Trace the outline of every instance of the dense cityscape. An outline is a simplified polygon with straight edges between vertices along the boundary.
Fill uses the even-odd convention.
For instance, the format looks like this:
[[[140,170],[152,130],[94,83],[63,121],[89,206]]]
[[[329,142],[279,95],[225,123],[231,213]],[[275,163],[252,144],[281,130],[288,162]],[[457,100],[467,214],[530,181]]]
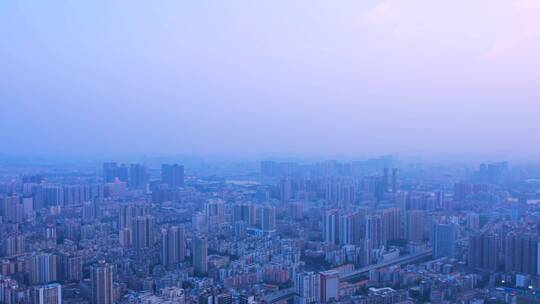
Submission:
[[[42,0],[32,1],[0,0],[0,304],[467,304],[540,304],[540,107],[540,0],[344,0],[198,1],[188,0]]]
[[[152,165],[137,163],[108,162],[76,169],[72,167],[5,166],[0,173],[1,254],[0,302],[8,304],[108,303],[298,303],[528,303],[540,301],[540,250],[539,246],[540,216],[540,168],[532,165],[512,165],[506,162],[480,164],[476,167],[457,165],[405,163],[389,155],[361,161],[343,162],[338,161],[298,162],[261,161],[259,166],[230,164],[212,173],[213,168],[199,169],[175,163]]]

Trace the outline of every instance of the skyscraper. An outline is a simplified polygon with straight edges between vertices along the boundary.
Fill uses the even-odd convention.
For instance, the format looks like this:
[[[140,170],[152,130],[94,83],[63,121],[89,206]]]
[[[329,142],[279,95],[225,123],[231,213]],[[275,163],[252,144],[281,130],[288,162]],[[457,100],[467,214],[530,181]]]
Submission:
[[[323,230],[324,228],[323,235],[324,241],[329,244],[339,244],[339,215],[337,210],[328,210],[324,212],[323,225]]]
[[[363,213],[357,212],[347,212],[349,213],[342,214],[339,218],[339,243],[343,245],[349,245],[354,244],[356,245],[360,244],[360,240],[364,237],[363,233],[365,228],[364,217]]]
[[[0,303],[11,304],[18,302],[16,300],[17,293],[19,292],[19,286],[16,280],[10,278],[6,276],[0,276]]]
[[[234,205],[233,210],[233,221],[238,222],[238,221],[242,221],[247,223],[250,225],[255,225],[256,223],[256,214],[255,207],[253,204],[247,203],[240,203],[242,204],[238,204]]]
[[[383,220],[380,214],[372,215],[366,218],[365,239],[370,240],[372,245],[374,249],[377,249],[384,245],[385,245],[386,241]]]
[[[171,266],[180,262],[184,260],[186,255],[185,238],[185,234],[184,229],[174,226],[167,228],[162,230],[161,237],[162,240],[161,257],[162,264],[165,266]]]
[[[373,249],[372,242],[369,240],[362,239],[358,247],[359,252],[358,257],[358,264],[360,267],[364,267],[370,265],[372,262],[372,253]]]
[[[107,162],[103,163],[102,175],[104,182],[112,182],[117,177],[116,174],[116,170],[117,166],[116,162]]]
[[[320,273],[321,288],[321,301],[325,302],[334,301],[339,301],[339,272],[335,270],[327,270],[329,271],[324,271]]]
[[[196,275],[203,276],[207,274],[208,268],[208,259],[207,255],[208,245],[206,239],[199,238],[195,238],[192,243],[192,249],[193,263],[194,271]]]
[[[0,199],[0,209],[2,217],[4,222],[17,223],[22,222],[24,214],[23,206],[21,203],[21,198],[17,195],[13,195]]]
[[[62,304],[62,286],[56,282],[51,284],[35,287],[31,291],[31,296],[32,304]]]
[[[312,272],[305,272],[301,273],[298,273],[295,278],[295,290],[299,297],[299,304],[320,303],[321,292],[320,289],[321,287],[320,274]]]
[[[275,167],[276,165],[274,161],[261,161],[260,166],[260,171],[262,175],[267,176],[273,176],[275,173]]]
[[[149,215],[145,215],[143,216],[139,216],[133,219],[133,235],[132,233],[133,240],[133,246],[138,249],[142,249],[151,247],[154,243],[154,232],[155,220],[153,216]]]
[[[384,239],[387,240],[393,240],[402,238],[401,231],[401,225],[400,210],[397,208],[388,208],[381,210],[381,215],[383,219],[384,231],[385,236]]]
[[[383,185],[382,185],[384,193],[385,192],[387,192],[389,187],[389,168],[384,168],[383,173]]]
[[[92,304],[111,304],[114,302],[113,293],[113,266],[103,261],[101,261],[92,267],[91,272],[91,284],[92,300]]]
[[[349,179],[337,178],[330,178],[325,181],[325,195],[326,203],[332,205],[336,205],[340,207],[354,204],[356,200],[357,184],[353,181]]]
[[[290,203],[289,206],[289,212],[291,219],[295,220],[299,220],[303,219],[303,205],[304,204],[295,202],[296,203]]]
[[[57,280],[57,259],[55,255],[50,253],[42,253],[33,255],[29,259],[29,270],[30,282],[35,285],[40,284],[47,284]]]
[[[73,282],[77,282],[81,280],[83,276],[83,267],[84,259],[82,255],[68,254],[64,254],[60,259],[61,268],[62,272],[61,274],[64,280]]]
[[[473,188],[472,184],[463,182],[462,183],[458,183],[454,184],[454,199],[460,200],[464,199],[473,192]]]
[[[407,211],[405,219],[405,234],[406,239],[417,242],[423,240],[424,218],[424,211],[420,210],[411,210]]]
[[[216,199],[212,199],[205,203],[204,208],[205,216],[209,227],[217,227],[225,221],[225,204],[223,200]]]
[[[289,177],[285,177],[281,179],[280,180],[280,188],[279,186],[280,193],[280,197],[281,203],[287,203],[292,197],[292,182],[290,178]]]
[[[129,177],[129,169],[127,165],[125,164],[118,165],[116,162],[107,162],[103,164],[103,178],[104,182],[109,183],[114,181],[117,179],[121,180],[119,181],[127,182]]]
[[[433,239],[432,237],[433,244],[433,258],[440,258],[444,257],[453,258],[455,253],[455,245],[457,237],[457,228],[455,224],[450,223],[446,224],[442,223],[435,223],[433,227]]]
[[[9,256],[19,254],[24,252],[25,250],[25,239],[24,235],[16,234],[18,235],[13,235],[6,237],[2,240],[2,252],[3,256]]]
[[[517,232],[510,232],[505,239],[505,271],[509,272],[513,271],[518,272],[535,275],[537,271],[538,263],[538,236],[527,234],[521,234]]]
[[[145,204],[124,204],[120,205],[119,212],[119,229],[125,228],[132,229],[133,219],[139,216],[144,216],[149,214],[149,206]]]
[[[392,168],[392,193],[397,193],[398,185],[398,169],[396,168]]]
[[[262,230],[267,232],[274,231],[276,227],[275,226],[275,220],[276,212],[275,207],[271,206],[264,206],[262,207],[261,208],[260,215],[261,217],[260,222],[261,228]]]
[[[161,170],[162,182],[167,184],[170,189],[175,189],[184,186],[184,166],[176,164],[163,164]]]
[[[500,239],[498,235],[491,233],[478,233],[470,236],[469,239],[468,265],[473,269],[480,269],[487,270],[495,272],[497,271],[498,262],[499,246]]]
[[[128,183],[130,188],[135,189],[142,189],[145,187],[147,180],[147,176],[146,167],[140,164],[131,164],[129,168],[129,179]]]

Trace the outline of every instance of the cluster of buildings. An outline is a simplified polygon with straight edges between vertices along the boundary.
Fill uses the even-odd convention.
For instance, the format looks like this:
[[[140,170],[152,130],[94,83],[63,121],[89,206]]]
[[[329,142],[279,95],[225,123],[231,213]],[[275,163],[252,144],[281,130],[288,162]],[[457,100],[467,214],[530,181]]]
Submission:
[[[506,162],[482,165],[476,170],[462,170],[453,166],[423,167],[396,163],[390,156],[348,163],[329,161],[312,164],[267,161],[261,162],[260,170],[231,169],[217,174],[204,174],[177,164],[104,163],[99,169],[56,170],[28,167],[0,171],[0,303],[12,304],[109,303],[378,303],[506,303],[540,301],[536,295],[540,290],[540,208],[540,183],[536,182],[534,169],[514,171]]]

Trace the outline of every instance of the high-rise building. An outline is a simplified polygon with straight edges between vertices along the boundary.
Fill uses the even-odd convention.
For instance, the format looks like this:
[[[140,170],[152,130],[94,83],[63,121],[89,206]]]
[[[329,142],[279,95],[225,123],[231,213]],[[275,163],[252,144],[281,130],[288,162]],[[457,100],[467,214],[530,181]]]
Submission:
[[[73,205],[82,203],[84,200],[84,187],[81,185],[63,185],[64,206],[65,205]]]
[[[239,304],[253,304],[258,303],[255,300],[255,296],[248,294],[241,294],[239,297]]]
[[[292,182],[291,178],[287,177],[284,177],[280,179],[280,188],[279,186],[280,194],[280,199],[282,203],[286,203],[290,201],[293,197]]]
[[[372,261],[372,253],[373,249],[372,242],[369,240],[362,239],[359,244],[358,247],[358,258],[357,262],[358,266],[363,267],[371,265]]]
[[[57,283],[53,283],[46,285],[35,287],[31,290],[31,304],[62,304],[62,286]]]
[[[92,267],[91,272],[91,282],[92,304],[110,304],[114,303],[113,290],[113,266],[103,261],[101,261]]]
[[[161,260],[163,265],[169,267],[174,265],[184,260],[186,255],[185,238],[185,234],[184,229],[174,226],[162,230],[161,237],[162,246],[161,251]]]
[[[163,164],[161,170],[162,182],[167,184],[170,189],[175,189],[179,187],[184,187],[184,166],[176,164]]]
[[[433,244],[433,258],[440,258],[444,257],[453,258],[455,254],[455,248],[457,236],[457,226],[452,223],[435,223],[433,227],[433,239],[432,237]]]
[[[223,200],[213,199],[205,203],[204,208],[205,216],[209,227],[217,227],[225,221],[225,204]]]
[[[214,303],[217,304],[232,304],[233,302],[233,298],[231,294],[229,293],[220,293],[214,297]]]
[[[102,175],[104,182],[110,182],[114,181],[117,176],[116,170],[117,166],[117,163],[115,162],[106,162],[104,163],[103,164]]]
[[[234,303],[233,300],[233,296],[228,292],[221,292],[220,290],[216,290],[208,289],[199,294],[196,301],[192,302],[193,303],[206,304],[230,304]]]
[[[44,207],[44,199],[43,186],[42,184],[30,183],[27,183],[23,184],[23,195],[29,197],[31,197],[33,201],[33,208],[34,210],[38,210]]]
[[[386,244],[386,242],[383,218],[378,214],[373,215],[367,216],[366,220],[365,237],[366,240],[370,240],[372,245],[375,250]]]
[[[247,223],[252,226],[256,224],[256,214],[255,207],[253,204],[247,203],[240,203],[242,204],[238,204],[234,205],[233,210],[233,221],[236,222],[241,221]]]
[[[144,216],[149,214],[149,206],[145,204],[124,204],[120,205],[119,212],[119,229],[125,228],[132,229],[133,219],[139,216]]]
[[[147,172],[146,167],[140,164],[131,164],[129,168],[129,179],[128,183],[130,188],[135,189],[142,189],[146,186],[147,180]]]
[[[243,238],[247,235],[247,228],[248,226],[246,222],[242,221],[238,221],[233,224],[234,234],[236,237]]]
[[[104,182],[109,183],[113,182],[118,179],[119,180],[123,182],[127,182],[129,178],[129,169],[127,165],[125,164],[121,164],[119,165],[115,162],[107,162],[103,164],[103,178]]]
[[[478,213],[472,213],[467,215],[467,221],[466,223],[468,228],[472,230],[476,230],[480,229],[480,217]]]
[[[260,217],[261,215],[260,224],[260,228],[264,231],[268,232],[275,231],[276,227],[276,212],[275,207],[271,206],[262,206],[260,212]]]
[[[100,208],[100,203],[96,200],[98,199],[92,199],[94,200],[87,201],[83,203],[83,207],[82,211],[84,220],[85,219],[93,219],[99,217],[101,209]]]
[[[383,191],[386,192],[388,191],[389,185],[390,183],[389,168],[384,168],[383,171]]]
[[[339,214],[337,210],[326,210],[324,214],[323,223],[323,230],[324,228],[323,235],[324,241],[329,244],[339,244]]]
[[[123,247],[129,247],[133,246],[132,240],[133,240],[132,234],[132,230],[128,228],[121,228],[119,231],[119,244]]]
[[[354,228],[353,213],[349,213],[345,214],[342,214],[338,220],[339,224],[339,230],[338,228],[339,234],[339,243],[345,245],[353,244],[353,237],[355,232]]]
[[[498,235],[491,233],[478,233],[470,236],[469,239],[468,265],[473,269],[481,269],[496,272],[498,265],[498,261],[499,247],[500,239]]]
[[[105,196],[108,197],[118,198],[119,197],[127,196],[128,194],[127,182],[121,181],[120,179],[116,178],[113,182],[107,183],[105,186]]]
[[[3,221],[10,223],[19,223],[23,221],[24,212],[23,207],[21,203],[21,198],[17,195],[12,195],[4,198],[0,198],[0,209]]]
[[[30,255],[29,262],[29,266],[28,270],[29,272],[30,282],[35,285],[42,284],[47,284],[57,280],[57,257],[53,254],[45,253]]]
[[[350,212],[341,215],[339,219],[339,243],[345,245],[356,245],[360,244],[360,240],[364,237],[364,228],[365,230],[364,215],[359,212]]]
[[[330,178],[325,181],[325,198],[327,203],[331,205],[344,206],[348,206],[354,204],[356,200],[357,187],[356,183],[349,179],[337,178]]]
[[[341,197],[340,197],[338,202],[339,206],[349,206],[355,204],[357,199],[357,194],[358,188],[357,183],[354,182],[350,180],[345,180],[342,186]]]
[[[206,275],[208,271],[208,245],[206,239],[199,238],[195,238],[192,243],[192,247],[193,265],[195,274],[202,276]]]
[[[273,176],[275,173],[275,167],[276,165],[274,161],[261,161],[260,166],[260,171],[262,175],[267,176]]]
[[[434,209],[445,209],[445,194],[443,190],[440,190],[435,192],[435,204]]]
[[[303,218],[303,204],[301,203],[295,202],[290,204],[289,205],[289,210],[291,219],[296,220],[302,220]]]
[[[61,273],[62,277],[65,281],[72,282],[77,282],[83,279],[83,266],[84,260],[83,256],[79,255],[70,254],[66,254],[61,256],[60,262],[61,266]]]
[[[299,297],[298,302],[299,304],[320,303],[321,295],[321,278],[320,274],[312,272],[305,272],[301,273],[298,273],[295,278],[295,290]]]
[[[121,164],[117,167],[116,172],[116,178],[123,182],[128,182],[129,180],[129,167],[125,164]]]
[[[458,199],[459,200],[464,199],[473,192],[473,185],[469,183],[463,183],[465,182],[461,183],[458,183],[454,184],[454,199]]]
[[[538,237],[534,235],[518,233],[516,232],[510,232],[505,239],[505,271],[510,272],[514,271],[517,272],[534,275],[537,273],[538,263]]]
[[[10,278],[5,276],[0,276],[0,303],[7,304],[14,304],[19,302],[17,298],[19,291],[20,293],[19,286],[16,280]]]
[[[406,212],[405,221],[405,227],[406,233],[405,237],[409,240],[418,242],[423,239],[424,221],[424,211],[420,210],[410,210]]]
[[[397,193],[398,187],[398,169],[396,168],[392,168],[392,193]]]
[[[154,232],[155,220],[153,216],[149,215],[145,215],[143,216],[139,216],[133,219],[133,235],[132,233],[133,241],[133,246],[138,249],[150,248],[154,243]]]
[[[326,271],[320,272],[321,289],[321,301],[325,302],[334,301],[338,302],[339,298],[339,272],[335,270],[330,270]]]
[[[384,230],[386,240],[393,240],[402,238],[401,227],[401,223],[400,210],[397,208],[387,208],[380,211],[383,220]]]
[[[18,234],[16,235],[12,235],[5,237],[2,241],[2,252],[3,256],[10,256],[19,254],[24,253],[25,249],[25,237],[22,235]]]

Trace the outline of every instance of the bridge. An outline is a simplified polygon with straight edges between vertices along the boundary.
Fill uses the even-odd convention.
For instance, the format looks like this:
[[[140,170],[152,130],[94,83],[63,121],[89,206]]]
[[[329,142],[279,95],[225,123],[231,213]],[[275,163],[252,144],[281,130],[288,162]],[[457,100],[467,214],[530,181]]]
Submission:
[[[340,275],[340,281],[349,281],[360,277],[368,273],[372,270],[383,268],[396,265],[404,265],[408,264],[428,258],[432,256],[432,250],[430,249],[428,250],[424,250],[417,253],[410,254],[402,256],[396,259],[385,262],[375,264],[361,268],[351,272]]]
[[[296,296],[295,288],[293,287],[291,288],[285,289],[275,292],[274,292],[263,297],[263,303],[275,303],[280,301],[283,300],[291,299],[295,294]]]
[[[396,259],[385,262],[379,263],[358,269],[352,272],[340,275],[340,281],[348,281],[352,280],[357,279],[367,274],[372,270],[374,270],[396,265],[404,265],[423,260],[432,257],[432,250],[428,249],[415,253],[402,256]],[[288,288],[266,295],[263,299],[264,303],[275,303],[284,300],[291,299],[296,293],[294,288]]]

